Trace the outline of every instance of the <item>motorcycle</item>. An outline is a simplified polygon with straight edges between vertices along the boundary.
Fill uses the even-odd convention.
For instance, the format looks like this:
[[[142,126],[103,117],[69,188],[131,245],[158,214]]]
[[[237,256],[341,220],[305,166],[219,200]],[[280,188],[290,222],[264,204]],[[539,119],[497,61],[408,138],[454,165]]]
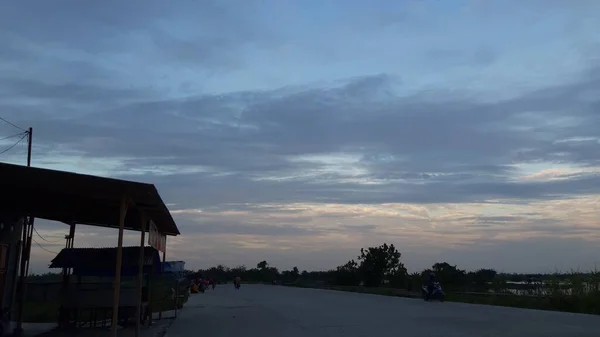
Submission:
[[[241,284],[239,283],[241,282],[234,282],[235,289],[240,289]]]
[[[198,283],[198,288],[200,292],[200,293],[204,293],[207,287],[206,288],[206,284],[204,280],[200,280]]]
[[[430,292],[428,287],[424,285],[422,288],[423,296],[423,297],[425,301],[434,300],[439,300],[440,302],[444,302],[445,294],[439,282],[434,282],[432,291]]]

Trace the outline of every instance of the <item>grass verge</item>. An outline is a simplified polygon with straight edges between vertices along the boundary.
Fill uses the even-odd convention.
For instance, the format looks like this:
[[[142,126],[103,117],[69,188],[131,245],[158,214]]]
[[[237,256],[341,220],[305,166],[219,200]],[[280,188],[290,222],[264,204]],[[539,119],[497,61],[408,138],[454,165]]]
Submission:
[[[532,309],[580,313],[600,315],[600,292],[592,292],[584,295],[573,295],[557,294],[546,296],[531,296],[481,293],[477,294],[471,293],[448,293],[446,297],[446,301],[456,302],[510,307]],[[369,288],[357,286],[332,286],[301,284],[282,284],[285,286],[323,289],[390,296],[413,298],[421,298],[420,292],[413,292],[401,289],[389,288]]]
[[[24,302],[23,313],[23,321],[30,323],[53,323],[58,321],[58,315],[60,304],[58,301],[54,302],[48,301],[30,301]],[[182,289],[182,294],[177,303],[174,300],[171,295],[170,289],[161,289],[161,287],[156,287],[153,291],[152,308],[153,312],[166,311],[174,310],[176,308],[180,310],[188,299],[188,294]]]

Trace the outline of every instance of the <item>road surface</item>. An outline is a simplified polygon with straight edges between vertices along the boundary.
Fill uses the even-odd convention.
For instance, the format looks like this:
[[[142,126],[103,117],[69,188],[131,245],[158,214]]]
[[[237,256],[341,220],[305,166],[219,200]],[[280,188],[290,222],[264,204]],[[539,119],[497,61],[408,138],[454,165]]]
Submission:
[[[201,336],[220,337],[320,337],[324,336],[373,337],[401,336],[406,337],[450,337],[454,336],[469,337],[521,336],[532,337],[600,337],[600,316],[596,316],[446,302],[425,302],[421,300],[334,291],[263,285],[242,285],[241,290],[235,290],[232,284],[218,285],[215,291],[210,290],[203,294],[193,294],[167,333],[167,337]]]

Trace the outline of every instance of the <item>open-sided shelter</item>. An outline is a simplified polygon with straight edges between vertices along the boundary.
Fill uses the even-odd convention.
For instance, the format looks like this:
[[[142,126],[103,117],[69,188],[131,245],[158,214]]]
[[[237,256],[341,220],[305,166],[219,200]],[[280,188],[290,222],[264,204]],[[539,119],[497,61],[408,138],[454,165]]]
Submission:
[[[69,282],[61,297],[61,306],[68,325],[74,324],[75,326],[84,323],[91,327],[96,326],[99,320],[103,325],[112,307],[112,286],[104,282],[97,282],[101,279],[114,278],[115,274],[114,262],[117,255],[117,248],[65,248],[51,261],[50,268],[72,269],[72,273],[77,279],[76,283]],[[150,278],[154,275],[161,273],[161,259],[158,251],[151,247],[123,247],[121,269],[120,273],[126,284],[131,285],[121,285],[119,300],[119,321],[125,324],[133,318],[136,313],[136,306],[141,304],[144,319],[148,318],[148,313]],[[142,288],[142,298],[139,304],[136,295],[136,288],[126,281],[139,276],[139,260],[140,252],[144,256],[142,264],[143,268],[143,275],[146,281]],[[93,282],[83,282],[84,280]]]
[[[115,269],[111,336],[116,336],[120,285],[120,273],[122,261],[124,229],[141,231],[141,246],[144,246],[144,235],[152,222],[160,236],[172,236],[180,234],[176,224],[154,185],[150,184],[32,167],[0,163],[0,214],[8,214],[59,221],[71,225],[71,230],[67,246],[72,248],[75,225],[81,224],[119,229]],[[29,259],[29,250],[26,243],[23,251],[22,262]],[[142,270],[140,266],[138,284],[138,299],[141,299],[141,274]],[[31,242],[31,232],[29,232],[29,247]],[[140,253],[140,265],[144,256]],[[141,313],[138,305],[138,318]],[[33,225],[31,219],[28,224]]]

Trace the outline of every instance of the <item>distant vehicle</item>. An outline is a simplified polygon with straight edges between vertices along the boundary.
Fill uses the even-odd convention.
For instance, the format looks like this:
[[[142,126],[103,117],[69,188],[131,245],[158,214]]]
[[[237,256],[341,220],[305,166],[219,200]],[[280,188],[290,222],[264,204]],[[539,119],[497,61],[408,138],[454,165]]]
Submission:
[[[422,287],[423,297],[425,301],[434,300],[438,300],[443,303],[445,296],[445,295],[439,282],[434,282],[432,291],[430,294],[428,287],[425,285]]]

